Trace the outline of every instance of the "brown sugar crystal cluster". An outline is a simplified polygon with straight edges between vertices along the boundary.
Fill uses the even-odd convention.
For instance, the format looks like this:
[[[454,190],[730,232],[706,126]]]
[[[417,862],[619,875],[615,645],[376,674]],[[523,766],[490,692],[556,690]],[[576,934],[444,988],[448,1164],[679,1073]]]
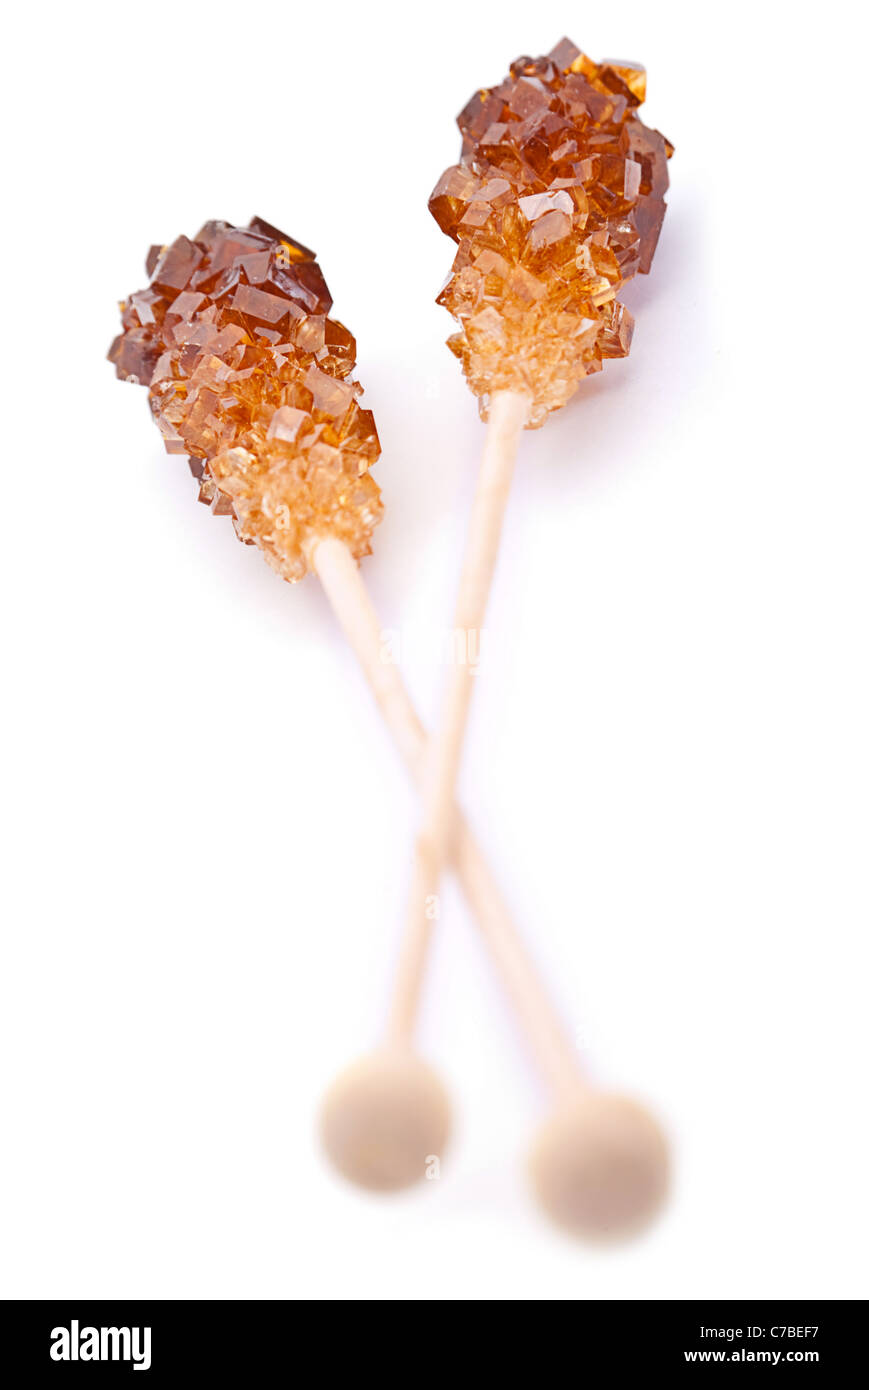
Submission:
[[[356,353],[355,340],[343,325],[327,316],[333,302],[314,254],[259,218],[243,229],[218,221],[207,222],[192,240],[182,236],[167,247],[152,247],[146,263],[151,284],[122,304],[123,329],[108,353],[119,377],[148,385],[151,408],[170,453],[186,453],[200,486],[200,499],[232,517],[239,539],[259,545],[273,568],[290,582],[306,573],[305,541],[324,533],[343,539],[357,558],[369,553],[371,534],[383,511],[379,489],[368,471],[381,453],[373,416],[358,403],[362,387],[351,379]]]
[[[448,344],[459,360],[484,414],[492,392],[510,388],[533,397],[529,426],[541,425],[549,412],[565,404],[582,378],[600,369],[604,358],[626,356],[634,327],[630,313],[615,297],[623,284],[637,272],[648,273],[663,220],[671,146],[660,133],[645,126],[636,113],[645,95],[645,71],[637,65],[614,61],[594,63],[565,38],[547,57],[518,59],[501,85],[477,92],[457,119],[463,138],[461,161],[443,174],[428,203],[440,227],[459,244],[451,274],[438,300],[462,325]]]

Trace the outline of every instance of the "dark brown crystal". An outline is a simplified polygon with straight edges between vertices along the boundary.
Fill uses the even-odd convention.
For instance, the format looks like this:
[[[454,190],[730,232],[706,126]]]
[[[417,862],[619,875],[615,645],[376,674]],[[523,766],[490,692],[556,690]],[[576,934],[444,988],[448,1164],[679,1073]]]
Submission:
[[[202,498],[218,514],[232,515],[239,539],[259,545],[271,565],[287,580],[300,579],[306,571],[305,541],[318,534],[337,535],[359,557],[370,552],[370,536],[382,513],[379,489],[368,471],[381,452],[372,413],[359,407],[360,385],[352,379],[356,356],[356,341],[343,325],[327,316],[333,302],[313,252],[257,217],[246,229],[211,220],[191,239],[181,237],[167,247],[152,247],[146,261],[151,284],[122,305],[122,330],[108,353],[119,377],[148,385],[150,405],[169,453],[187,453]]]
[[[669,142],[639,119],[636,109],[645,97],[645,71],[639,65],[618,60],[592,61],[566,38],[544,57],[516,59],[502,84],[476,92],[457,118],[463,139],[461,161],[444,172],[428,203],[440,227],[459,244],[452,272],[438,300],[457,318],[461,329],[448,340],[484,410],[492,392],[509,388],[532,396],[531,426],[537,425],[568,400],[583,377],[601,369],[604,358],[626,356],[631,342],[632,318],[615,296],[627,279],[649,270],[665,212]]]

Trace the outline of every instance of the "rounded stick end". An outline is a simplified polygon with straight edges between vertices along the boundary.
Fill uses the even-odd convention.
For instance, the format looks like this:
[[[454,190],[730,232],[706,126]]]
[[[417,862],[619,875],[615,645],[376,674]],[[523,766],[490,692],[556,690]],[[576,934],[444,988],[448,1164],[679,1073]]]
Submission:
[[[621,1095],[584,1091],[557,1110],[541,1127],[530,1156],[531,1177],[538,1200],[553,1222],[573,1236],[601,1242],[621,1239],[638,1233],[650,1223],[663,1204],[669,1185],[669,1159],[667,1142],[652,1115],[638,1103]]]
[[[385,1048],[357,1061],[338,1076],[325,1095],[320,1116],[320,1131],[324,1148],[335,1168],[348,1180],[368,1190],[384,1192],[402,1190],[437,1170],[450,1132],[450,1109],[446,1092],[434,1071],[408,1048]]]

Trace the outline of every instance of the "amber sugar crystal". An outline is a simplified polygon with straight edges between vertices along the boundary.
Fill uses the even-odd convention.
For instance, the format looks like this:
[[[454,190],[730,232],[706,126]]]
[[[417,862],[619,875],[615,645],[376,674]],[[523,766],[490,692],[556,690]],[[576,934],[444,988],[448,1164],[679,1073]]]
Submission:
[[[373,416],[357,402],[363,388],[352,379],[356,355],[355,339],[342,324],[328,317],[332,300],[314,253],[257,217],[245,229],[220,221],[207,222],[192,240],[182,236],[167,247],[152,247],[145,264],[151,282],[122,305],[122,330],[108,353],[119,377],[148,385],[150,405],[169,452],[187,454],[203,501],[232,516],[239,539],[259,545],[273,568],[290,582],[306,573],[305,541],[316,535],[333,535],[345,541],[357,558],[370,553],[371,533],[383,513],[379,489],[368,471],[381,453]]]
[[[459,322],[461,330],[448,340],[485,414],[492,391],[519,390],[534,398],[528,424],[536,426],[568,400],[582,378],[600,369],[604,358],[626,356],[634,327],[630,313],[616,298],[620,287],[636,273],[649,270],[663,220],[671,146],[660,133],[645,126],[636,113],[645,96],[645,72],[639,65],[615,60],[594,63],[566,38],[546,57],[516,59],[505,82],[475,94],[457,119],[463,138],[461,162],[445,171],[428,203],[440,227],[459,244],[451,274],[438,300]]]

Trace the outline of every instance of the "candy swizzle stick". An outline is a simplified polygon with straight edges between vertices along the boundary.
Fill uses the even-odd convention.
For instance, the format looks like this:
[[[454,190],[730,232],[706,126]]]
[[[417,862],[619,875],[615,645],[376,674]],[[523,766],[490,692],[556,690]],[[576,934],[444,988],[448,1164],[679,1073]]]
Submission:
[[[395,665],[382,661],[381,628],[356,560],[369,552],[372,532],[382,513],[378,488],[367,470],[380,454],[373,417],[357,405],[360,387],[350,379],[356,347],[347,329],[327,317],[332,302],[313,254],[258,218],[246,229],[211,221],[192,240],[182,237],[167,248],[152,247],[146,266],[152,283],[123,304],[123,330],[108,353],[121,378],[149,385],[149,401],[170,452],[187,454],[203,500],[217,513],[230,515],[241,540],[259,545],[276,572],[292,582],[312,569],[319,578],[362,668],[402,756],[417,782],[424,764],[425,734]],[[350,1104],[382,1138],[366,1145],[357,1142],[345,1108],[327,1107],[323,1134],[334,1161],[349,1176],[371,1187],[400,1186],[423,1176],[426,1156],[443,1151],[448,1129],[448,1105],[436,1077],[408,1048],[386,1048],[358,1068]],[[463,889],[505,984],[532,1036],[541,1067],[553,1078],[570,1071],[570,1048],[551,1012],[489,868],[463,817],[456,811],[452,855]]]
[[[503,84],[476,93],[457,120],[463,136],[461,161],[442,175],[429,204],[441,228],[459,244],[451,275],[439,299],[461,325],[449,342],[489,425],[461,575],[455,625],[471,641],[483,622],[520,431],[541,425],[605,359],[628,354],[633,320],[615,296],[624,282],[649,268],[663,218],[669,148],[663,136],[641,123],[635,111],[645,96],[645,73],[633,63],[593,62],[565,39],[545,58],[516,60]],[[563,1097],[537,1144],[532,1165],[540,1198],[555,1219],[576,1231],[599,1234],[640,1225],[659,1203],[666,1180],[666,1148],[652,1119],[630,1101],[593,1093],[576,1075],[572,1093]],[[440,720],[429,746],[421,821],[397,998],[397,1027],[410,1034],[431,927],[426,911],[446,858],[452,805],[473,684],[468,666],[455,664],[448,673]]]

